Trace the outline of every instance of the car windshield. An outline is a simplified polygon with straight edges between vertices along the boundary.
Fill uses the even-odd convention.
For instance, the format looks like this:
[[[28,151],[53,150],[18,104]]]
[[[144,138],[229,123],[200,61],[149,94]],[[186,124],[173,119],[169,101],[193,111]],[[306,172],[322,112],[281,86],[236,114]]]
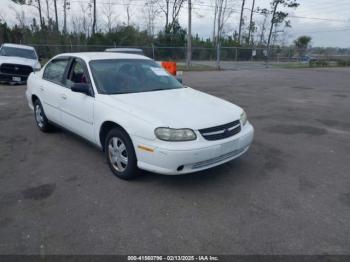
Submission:
[[[3,46],[0,51],[0,55],[3,56],[7,56],[20,57],[30,59],[37,59],[36,53],[32,50],[28,49],[11,47],[5,46]]]
[[[95,83],[100,93],[105,94],[113,94],[134,93],[183,88],[182,84],[156,63],[152,60],[126,59],[113,59],[109,60],[94,60],[90,62],[90,66]]]

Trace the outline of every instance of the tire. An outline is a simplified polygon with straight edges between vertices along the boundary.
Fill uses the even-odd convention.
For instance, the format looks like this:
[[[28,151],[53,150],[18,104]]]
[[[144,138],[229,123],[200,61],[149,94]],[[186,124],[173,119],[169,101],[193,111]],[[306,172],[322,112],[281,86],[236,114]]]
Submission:
[[[105,141],[105,153],[108,164],[112,172],[119,178],[127,180],[131,179],[137,176],[139,172],[137,165],[137,160],[135,152],[134,147],[130,138],[127,133],[123,130],[119,128],[113,128],[108,134]]]
[[[34,106],[34,115],[37,126],[41,132],[48,132],[52,130],[53,128],[53,127],[49,122],[44,112],[41,102],[37,99],[38,100],[35,100],[33,104]]]

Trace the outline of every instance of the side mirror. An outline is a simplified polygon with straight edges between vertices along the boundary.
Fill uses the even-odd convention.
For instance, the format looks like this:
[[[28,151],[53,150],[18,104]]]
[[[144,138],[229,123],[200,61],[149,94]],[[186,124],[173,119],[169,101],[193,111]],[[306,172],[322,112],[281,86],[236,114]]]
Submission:
[[[86,83],[74,83],[71,88],[71,91],[81,93],[88,95],[92,95],[90,90],[90,85]]]

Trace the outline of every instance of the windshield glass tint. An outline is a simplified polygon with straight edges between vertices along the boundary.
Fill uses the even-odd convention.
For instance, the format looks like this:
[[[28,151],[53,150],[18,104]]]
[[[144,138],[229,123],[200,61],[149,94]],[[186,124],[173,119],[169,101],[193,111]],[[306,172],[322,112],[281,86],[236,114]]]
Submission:
[[[16,48],[12,47],[7,47],[5,46],[1,48],[0,55],[3,56],[9,56],[20,57],[30,59],[37,59],[37,57],[34,51],[29,49]]]
[[[107,94],[113,94],[132,93],[143,92],[181,88],[183,87],[174,77],[168,74],[165,70],[152,60],[118,59],[113,60],[95,60],[90,62],[91,71],[97,87],[100,93]]]

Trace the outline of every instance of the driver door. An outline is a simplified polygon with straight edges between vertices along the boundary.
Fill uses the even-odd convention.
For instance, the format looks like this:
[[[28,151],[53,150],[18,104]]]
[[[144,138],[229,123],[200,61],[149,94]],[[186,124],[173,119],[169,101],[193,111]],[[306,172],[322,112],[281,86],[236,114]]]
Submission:
[[[95,97],[81,93],[71,91],[71,86],[77,83],[82,83],[91,84],[91,83],[86,64],[82,59],[74,58],[71,63],[69,71],[65,80],[65,85],[66,87],[61,95],[62,101],[61,108],[61,114],[62,124],[64,127],[85,138],[92,142],[95,142],[94,133],[93,113]]]

